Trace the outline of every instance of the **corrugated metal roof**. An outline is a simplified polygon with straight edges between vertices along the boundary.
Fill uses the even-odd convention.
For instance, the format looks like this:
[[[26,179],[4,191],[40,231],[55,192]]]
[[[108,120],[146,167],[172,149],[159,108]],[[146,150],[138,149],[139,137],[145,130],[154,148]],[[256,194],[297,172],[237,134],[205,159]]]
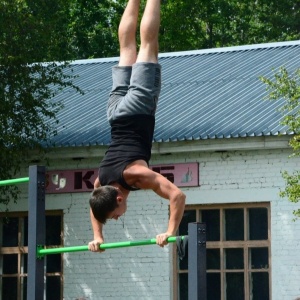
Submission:
[[[284,66],[291,72],[300,67],[300,41],[256,45],[160,54],[159,61],[162,66],[162,90],[157,112],[154,141],[159,142],[254,136],[263,136],[283,134],[287,134],[287,128],[279,124],[282,116],[278,109],[284,103],[280,101],[269,101],[263,100],[267,93],[264,84],[259,80],[259,76],[271,77],[274,69]],[[74,74],[78,76],[74,82],[86,93],[82,95],[67,88],[53,100],[63,100],[64,107],[58,114],[58,135],[51,140],[59,147],[97,145],[108,145],[110,141],[110,129],[106,117],[106,106],[107,98],[111,88],[111,67],[117,63],[118,57],[109,59],[96,59],[75,61],[72,65]]]

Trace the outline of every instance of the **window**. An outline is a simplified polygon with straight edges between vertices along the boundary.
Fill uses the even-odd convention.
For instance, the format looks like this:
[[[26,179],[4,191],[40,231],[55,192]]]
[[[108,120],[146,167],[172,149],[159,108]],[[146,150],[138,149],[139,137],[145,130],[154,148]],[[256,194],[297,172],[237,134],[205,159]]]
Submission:
[[[27,300],[27,275],[28,231],[28,220],[27,213],[9,213],[0,215],[0,300]],[[62,299],[62,255],[48,255],[45,260],[46,276],[46,299]],[[46,235],[45,240],[47,246],[62,245],[62,211],[54,211],[46,213]]]
[[[186,208],[179,230],[179,235],[187,235],[188,223],[193,222],[206,222],[207,234],[207,300],[242,300],[246,299],[255,300],[269,300],[271,267],[270,262],[270,208],[268,203],[260,203],[258,204],[249,204],[214,206],[192,206]],[[175,269],[174,299],[179,300],[184,300],[188,299],[188,260],[187,256],[182,260],[178,259],[176,251],[174,250],[175,261],[174,271]]]

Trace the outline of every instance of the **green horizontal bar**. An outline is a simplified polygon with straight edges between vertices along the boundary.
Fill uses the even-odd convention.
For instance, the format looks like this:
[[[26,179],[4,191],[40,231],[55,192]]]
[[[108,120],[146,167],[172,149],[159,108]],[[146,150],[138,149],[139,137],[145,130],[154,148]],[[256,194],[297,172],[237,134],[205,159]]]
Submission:
[[[14,179],[4,180],[0,181],[0,186],[11,185],[19,184],[22,183],[29,182],[29,177],[23,177],[25,178],[20,178]]]
[[[41,257],[45,255],[62,253],[73,252],[87,251],[89,246],[85,245],[83,246],[73,246],[69,247],[53,248],[43,249],[42,246],[38,246],[37,249],[37,257]],[[147,245],[156,244],[156,239],[150,239],[146,240],[128,241],[123,242],[105,243],[101,244],[100,247],[102,250],[115,248],[130,247]],[[176,236],[172,236],[167,239],[168,243],[176,242]],[[184,236],[181,236],[181,239],[184,239]]]

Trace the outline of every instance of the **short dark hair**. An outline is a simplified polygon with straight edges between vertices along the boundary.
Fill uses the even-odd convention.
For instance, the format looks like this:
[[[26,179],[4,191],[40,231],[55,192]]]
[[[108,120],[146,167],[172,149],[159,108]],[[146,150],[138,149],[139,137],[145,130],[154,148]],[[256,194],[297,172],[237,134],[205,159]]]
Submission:
[[[98,188],[94,189],[90,197],[89,203],[94,216],[100,223],[105,224],[108,217],[108,214],[118,207],[117,198],[118,192],[116,188],[112,186],[101,186]]]

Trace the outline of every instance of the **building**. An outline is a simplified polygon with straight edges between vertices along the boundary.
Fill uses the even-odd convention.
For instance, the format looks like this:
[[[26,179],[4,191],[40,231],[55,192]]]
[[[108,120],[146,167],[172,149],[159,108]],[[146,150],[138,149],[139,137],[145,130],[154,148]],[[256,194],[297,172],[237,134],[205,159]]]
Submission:
[[[300,158],[288,158],[292,151],[288,144],[291,134],[280,122],[282,115],[277,109],[283,105],[282,101],[271,102],[263,99],[267,94],[265,85],[259,80],[260,76],[270,77],[281,65],[293,72],[300,64],[300,41],[161,54],[160,59],[163,69],[162,93],[158,107],[151,166],[182,187],[187,196],[186,210],[179,234],[186,234],[187,223],[197,221],[207,222],[207,275],[208,299],[294,300],[300,297],[300,222],[294,220],[293,211],[297,206],[279,197],[279,191],[285,186],[280,172],[284,170],[291,172],[300,168]],[[75,83],[86,92],[82,96],[69,89],[65,90],[54,99],[62,100],[65,106],[58,115],[60,122],[57,136],[53,137],[53,145],[47,155],[48,163],[48,191],[46,199],[47,219],[46,245],[85,245],[93,238],[89,218],[88,199],[99,163],[109,143],[109,130],[105,113],[107,97],[110,90],[111,68],[119,58],[77,61],[71,65],[77,78]],[[179,262],[174,245],[163,248],[153,246],[108,250],[101,254],[86,252],[47,256],[46,299],[87,300],[112,299],[140,299],[187,300],[187,265],[186,258]],[[2,300],[9,291],[21,295],[26,291],[26,270],[27,204],[27,190],[25,184],[22,188],[22,199],[16,204],[10,203],[10,222],[7,226],[3,213],[1,220],[1,280]],[[151,191],[138,191],[131,194],[126,215],[121,221],[109,221],[104,230],[106,242],[152,238],[158,233],[165,231],[168,220],[168,202],[161,199]],[[22,176],[26,176],[27,168],[34,161],[25,165]]]

